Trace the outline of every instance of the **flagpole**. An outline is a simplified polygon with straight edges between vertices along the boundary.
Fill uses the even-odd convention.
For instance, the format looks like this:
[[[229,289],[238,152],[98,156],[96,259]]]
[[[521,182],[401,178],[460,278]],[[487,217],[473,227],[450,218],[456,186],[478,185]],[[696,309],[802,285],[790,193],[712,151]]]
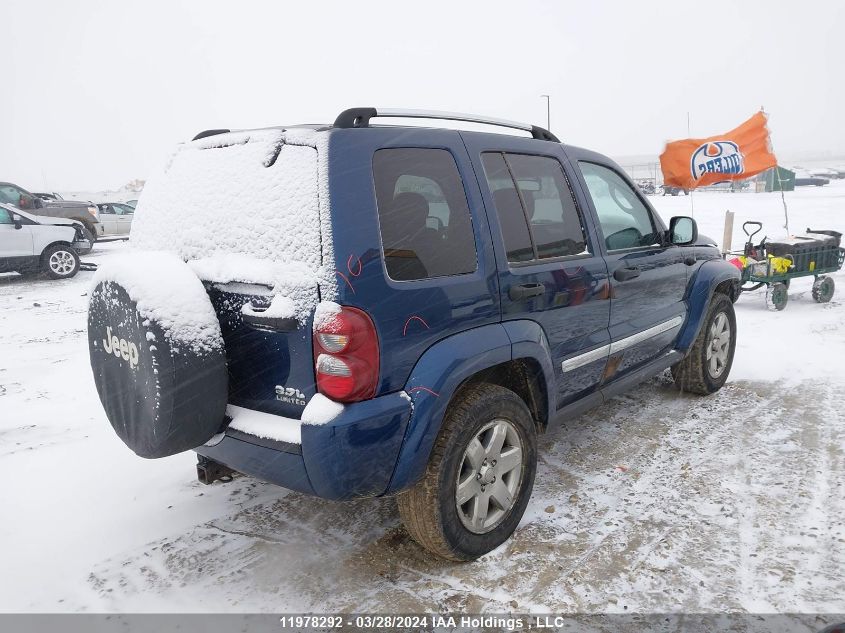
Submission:
[[[689,193],[691,213],[691,217],[695,218],[694,217],[694,205],[693,196],[694,190],[690,189]],[[691,138],[690,123],[690,113],[691,112],[687,111],[687,138]]]
[[[783,185],[780,174],[780,169],[777,164],[774,168],[778,183],[778,187],[780,190],[785,216],[785,223],[784,227],[788,237],[789,235],[789,231],[788,212],[787,205],[783,188]]]
[[[775,170],[784,209],[785,223],[784,227],[788,236],[790,235],[789,230],[788,209],[780,173],[780,169],[777,163],[774,168]],[[768,118],[763,106],[761,106],[760,111]],[[771,147],[771,135],[769,132],[769,142]],[[768,129],[768,119],[765,123]],[[771,148],[773,154],[773,145]]]

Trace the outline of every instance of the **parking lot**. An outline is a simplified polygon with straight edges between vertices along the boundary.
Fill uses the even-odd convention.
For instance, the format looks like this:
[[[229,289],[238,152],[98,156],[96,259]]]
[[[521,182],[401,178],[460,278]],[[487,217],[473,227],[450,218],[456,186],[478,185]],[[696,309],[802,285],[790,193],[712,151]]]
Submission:
[[[739,335],[736,359],[728,385],[712,398],[678,396],[666,374],[542,437],[540,465],[532,501],[513,539],[475,563],[454,564],[435,559],[413,543],[401,527],[393,498],[336,503],[311,498],[243,477],[206,487],[195,481],[192,453],[149,462],[136,457],[116,438],[101,409],[90,374],[86,338],[86,304],[91,272],[81,272],[75,279],[59,281],[0,276],[0,461],[7,480],[0,493],[0,538],[5,543],[0,611],[271,611],[482,612],[845,612],[845,417],[842,412],[845,346],[845,274],[834,275],[840,291],[828,305],[813,303],[809,279],[795,280],[785,312],[767,312],[760,291],[743,296],[736,305]],[[720,239],[723,214],[727,206],[737,213],[737,237],[742,220],[759,219],[776,235],[784,217],[779,194],[712,194],[694,195],[695,215],[703,233]],[[792,231],[810,227],[843,230],[845,183],[790,194]],[[691,211],[688,197],[651,199],[664,218]],[[83,260],[101,264],[128,244],[99,245]]]

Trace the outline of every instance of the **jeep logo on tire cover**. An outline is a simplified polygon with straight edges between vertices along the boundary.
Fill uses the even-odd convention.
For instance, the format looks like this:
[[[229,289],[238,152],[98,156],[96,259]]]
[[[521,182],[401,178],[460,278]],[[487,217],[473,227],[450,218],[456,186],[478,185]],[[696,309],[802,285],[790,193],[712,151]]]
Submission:
[[[114,354],[115,357],[122,358],[130,363],[130,368],[134,369],[138,365],[139,355],[138,348],[134,343],[122,338],[118,338],[116,335],[112,335],[111,327],[106,327],[106,336],[103,340],[103,345],[104,349],[107,354]]]

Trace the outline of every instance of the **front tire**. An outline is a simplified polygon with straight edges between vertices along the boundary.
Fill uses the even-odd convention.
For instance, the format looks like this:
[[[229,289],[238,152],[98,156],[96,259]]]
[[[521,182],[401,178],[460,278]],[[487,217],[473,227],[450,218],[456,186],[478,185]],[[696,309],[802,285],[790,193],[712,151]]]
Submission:
[[[465,388],[450,405],[422,479],[397,497],[400,516],[411,537],[424,548],[442,558],[457,561],[473,560],[491,551],[507,540],[515,530],[529,502],[536,472],[537,441],[534,421],[524,401],[511,390],[495,385],[479,384]]]
[[[785,309],[787,305],[789,297],[788,294],[788,285],[782,282],[776,282],[767,287],[765,298],[767,308],[771,311],[781,311]]]
[[[736,337],[736,322],[734,308],[730,298],[721,293],[715,293],[709,307],[702,327],[688,355],[671,369],[676,388],[680,391],[703,395],[708,395],[716,392],[724,385],[730,372],[735,351]]]
[[[42,263],[43,269],[51,279],[65,279],[74,277],[79,270],[80,266],[79,256],[72,247],[58,244],[47,248],[42,255]]]

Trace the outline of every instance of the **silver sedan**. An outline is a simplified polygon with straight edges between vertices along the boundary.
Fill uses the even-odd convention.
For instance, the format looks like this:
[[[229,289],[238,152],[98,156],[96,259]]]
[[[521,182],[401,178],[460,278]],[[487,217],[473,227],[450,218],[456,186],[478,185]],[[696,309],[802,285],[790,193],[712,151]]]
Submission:
[[[103,237],[126,236],[130,233],[131,226],[134,215],[134,208],[124,203],[109,203],[96,203],[98,214],[99,224],[96,225],[98,233],[97,237]]]

